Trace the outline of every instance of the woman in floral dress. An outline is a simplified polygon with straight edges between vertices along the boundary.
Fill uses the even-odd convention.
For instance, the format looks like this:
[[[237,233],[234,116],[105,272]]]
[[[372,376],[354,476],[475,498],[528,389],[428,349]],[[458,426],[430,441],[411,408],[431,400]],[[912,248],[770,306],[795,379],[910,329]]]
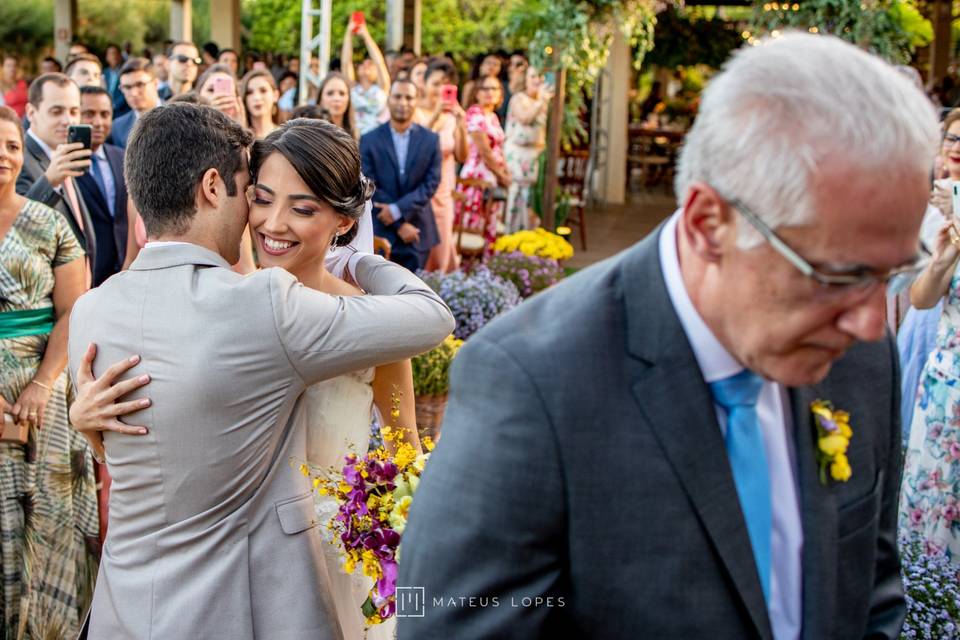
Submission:
[[[0,566],[3,582],[0,591],[0,611],[6,639],[74,638],[91,597],[96,570],[98,516],[92,457],[87,442],[68,424],[68,405],[73,396],[65,370],[69,310],[84,288],[85,268],[82,250],[64,218],[48,206],[17,196],[14,186],[23,162],[23,135],[15,112],[0,106],[0,410],[9,417],[0,447]],[[28,426],[26,443],[8,440],[17,425]]]
[[[503,154],[505,135],[495,111],[502,100],[502,86],[497,78],[483,78],[477,90],[477,102],[466,113],[467,130],[470,135],[469,155],[460,172],[460,178],[484,181],[489,189],[498,186],[509,187],[511,179]],[[458,186],[458,190],[464,195],[463,201],[458,202],[455,226],[460,226],[484,233],[488,251],[496,237],[497,222],[502,214],[502,202],[496,202],[488,219],[484,221],[484,189],[475,186],[467,187]]]
[[[935,347],[929,356],[922,373],[910,430],[900,502],[900,530],[920,537],[928,551],[945,551],[954,564],[960,564],[960,270],[960,224],[952,214],[938,232],[932,262],[910,290],[911,303],[918,309],[932,308],[943,298],[943,309],[939,322]],[[960,155],[947,161],[960,163]]]

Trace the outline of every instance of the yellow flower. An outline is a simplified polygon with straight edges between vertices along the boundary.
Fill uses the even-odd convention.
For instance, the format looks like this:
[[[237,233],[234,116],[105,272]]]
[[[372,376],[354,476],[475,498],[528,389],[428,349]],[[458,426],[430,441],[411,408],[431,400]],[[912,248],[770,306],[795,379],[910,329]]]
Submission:
[[[390,515],[389,520],[390,525],[397,533],[402,535],[406,524],[410,506],[412,503],[413,499],[410,495],[406,495],[399,500],[395,505],[393,510]]]
[[[839,453],[834,459],[830,466],[830,471],[831,477],[835,480],[845,482],[852,476],[852,469],[845,454]]]
[[[381,576],[381,569],[377,558],[373,551],[369,550],[365,550],[362,554],[363,572],[364,575],[374,580],[379,580]]]
[[[305,464],[301,464],[299,468],[300,472],[305,476],[309,476],[309,467]]]
[[[408,443],[401,443],[398,447],[394,459],[395,463],[400,469],[404,469],[413,462],[414,462],[417,456],[416,450]]]
[[[834,457],[840,455],[845,454],[849,445],[849,440],[840,433],[835,433],[830,435],[822,436],[819,440],[818,445],[820,450],[826,455],[830,457]]]

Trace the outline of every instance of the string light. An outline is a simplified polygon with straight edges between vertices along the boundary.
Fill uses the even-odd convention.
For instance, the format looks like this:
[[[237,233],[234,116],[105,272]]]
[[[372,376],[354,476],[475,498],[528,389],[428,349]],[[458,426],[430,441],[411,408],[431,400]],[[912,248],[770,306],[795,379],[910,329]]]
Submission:
[[[742,34],[743,39],[748,40],[750,40],[751,36],[751,33],[748,31],[743,31]]]
[[[815,34],[816,34],[820,31],[819,30],[816,26],[813,26],[809,28],[809,32]]]
[[[546,46],[544,50],[546,55],[552,55],[553,51],[553,50],[552,46]]]

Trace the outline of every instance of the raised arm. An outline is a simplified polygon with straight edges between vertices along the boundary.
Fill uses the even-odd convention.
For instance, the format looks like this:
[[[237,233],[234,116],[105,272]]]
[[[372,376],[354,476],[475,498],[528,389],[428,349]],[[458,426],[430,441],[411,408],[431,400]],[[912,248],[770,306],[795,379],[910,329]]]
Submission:
[[[376,42],[370,34],[365,23],[360,28],[358,33],[363,39],[369,55],[377,68],[378,78],[378,84],[385,93],[389,96],[391,80],[385,59],[379,47]]]
[[[952,220],[945,223],[938,233],[932,261],[910,289],[910,301],[913,306],[919,309],[928,309],[934,307],[947,292],[960,257],[960,236]]]
[[[318,292],[302,286],[288,273],[279,269],[271,270],[271,298],[278,334],[291,364],[307,385],[352,371],[406,359],[433,348],[452,332],[455,324],[451,313],[441,298],[408,270],[377,256],[357,254],[349,260],[348,271],[356,282],[369,295],[342,297]]]
[[[341,50],[341,71],[348,81],[351,87],[356,83],[356,74],[353,62],[353,44],[352,21],[349,21],[345,32]]]

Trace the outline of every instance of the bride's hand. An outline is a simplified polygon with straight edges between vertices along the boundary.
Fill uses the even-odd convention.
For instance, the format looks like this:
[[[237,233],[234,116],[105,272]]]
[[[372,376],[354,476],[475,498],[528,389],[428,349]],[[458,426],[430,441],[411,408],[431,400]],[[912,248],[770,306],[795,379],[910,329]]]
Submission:
[[[70,409],[69,416],[72,426],[89,440],[99,459],[103,459],[102,431],[113,431],[133,435],[143,435],[147,433],[146,427],[129,425],[120,422],[119,417],[150,407],[151,399],[141,399],[123,402],[116,402],[122,397],[149,383],[149,376],[145,375],[117,382],[120,376],[141,362],[138,355],[115,364],[108,368],[99,379],[94,377],[92,367],[96,354],[96,345],[90,344],[76,373],[77,396]]]

